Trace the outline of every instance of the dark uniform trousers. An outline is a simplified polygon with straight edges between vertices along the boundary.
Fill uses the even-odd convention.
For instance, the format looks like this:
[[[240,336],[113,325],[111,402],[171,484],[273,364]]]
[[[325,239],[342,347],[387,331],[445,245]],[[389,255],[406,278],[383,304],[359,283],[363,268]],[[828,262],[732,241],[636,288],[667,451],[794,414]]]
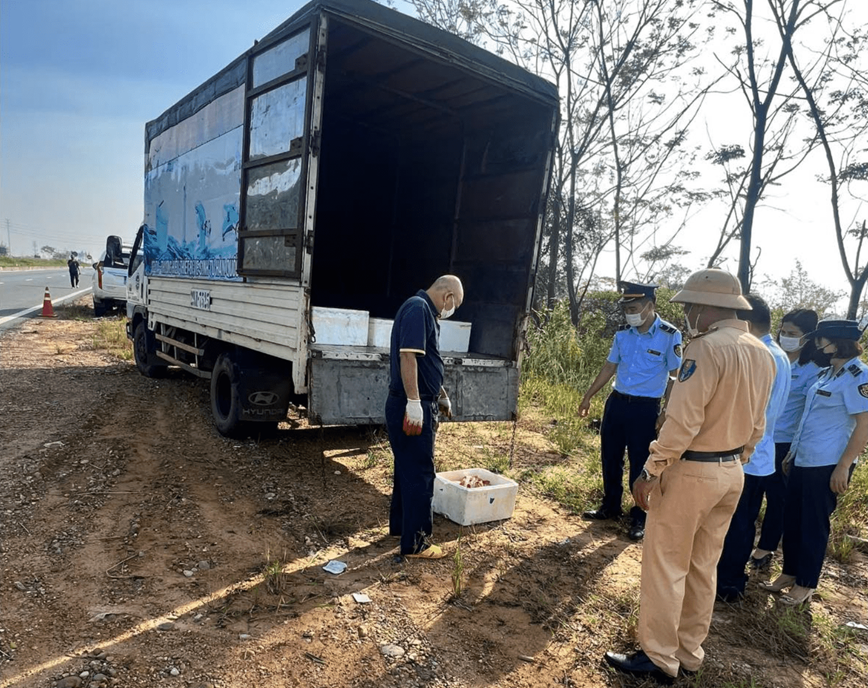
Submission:
[[[629,483],[630,489],[641,473],[649,454],[649,445],[656,437],[655,426],[659,411],[659,399],[648,397],[629,397],[613,390],[606,401],[601,428],[601,451],[604,494],[601,510],[612,515],[620,515],[623,488],[624,452],[626,447],[629,461]],[[631,519],[638,524],[645,525],[646,513],[637,506],[632,506],[630,513]]]
[[[755,476],[745,473],[744,483],[740,498],[727,532],[717,570],[717,591],[721,593],[735,593],[743,595],[748,577],[744,571],[753,548],[756,534],[756,522],[763,501],[763,482],[766,476]]]
[[[782,463],[790,449],[792,443],[775,443],[775,472],[771,475],[762,478],[762,487],[764,491],[767,503],[758,544],[758,548],[772,552],[776,551],[780,542],[784,527],[784,516],[788,478],[783,472]]]
[[[433,522],[433,489],[435,476],[434,459],[435,430],[433,420],[436,416],[436,401],[422,400],[423,416],[422,434],[415,436],[408,436],[402,431],[407,399],[390,393],[385,404],[386,425],[394,459],[393,493],[391,502],[389,531],[391,535],[400,536],[400,551],[403,556],[420,551],[423,541],[432,534]]]
[[[830,533],[830,518],[837,505],[837,495],[830,489],[830,481],[835,465],[816,467],[792,466],[789,478],[784,519],[785,525],[783,535],[783,574],[795,576],[797,585],[813,589],[817,588]]]

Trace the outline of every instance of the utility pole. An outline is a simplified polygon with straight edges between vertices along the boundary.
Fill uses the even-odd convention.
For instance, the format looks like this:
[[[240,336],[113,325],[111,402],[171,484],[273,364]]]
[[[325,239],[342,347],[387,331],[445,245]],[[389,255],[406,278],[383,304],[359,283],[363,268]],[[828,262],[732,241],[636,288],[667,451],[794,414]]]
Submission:
[[[9,219],[6,217],[7,239],[7,247],[8,253],[10,257],[12,256],[11,241],[11,232],[10,227],[11,223]]]

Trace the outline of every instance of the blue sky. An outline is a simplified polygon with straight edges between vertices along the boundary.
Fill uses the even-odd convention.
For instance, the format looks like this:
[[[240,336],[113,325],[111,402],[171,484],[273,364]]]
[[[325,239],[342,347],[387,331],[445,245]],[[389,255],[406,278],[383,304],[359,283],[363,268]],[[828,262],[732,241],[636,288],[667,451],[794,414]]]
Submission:
[[[109,233],[131,239],[142,219],[144,126],[298,10],[303,0],[4,0],[0,6],[0,244],[10,241],[15,255],[33,253],[33,243],[100,254]],[[770,190],[766,205],[758,210],[755,245],[764,249],[759,271],[777,278],[788,274],[798,257],[815,280],[838,290],[846,286],[828,219],[828,190],[817,185],[815,175],[823,169],[813,164],[801,170],[785,188]],[[710,248],[699,244],[717,231],[719,209],[709,209],[709,214],[692,222],[690,237],[675,240],[694,252],[683,262],[693,270]],[[711,123],[717,131],[745,117],[743,102],[731,107],[728,103],[716,109],[724,122]],[[611,252],[605,254],[597,274],[614,273]],[[728,137],[747,144],[747,124]],[[868,1],[851,2],[851,10],[868,15]],[[396,1],[399,10],[409,11],[406,2]],[[734,260],[725,265],[735,271]]]
[[[3,0],[0,10],[0,244],[10,240],[15,255],[32,252],[33,243],[99,252],[108,233],[131,238],[142,218],[144,125],[229,62],[303,5],[302,0],[149,0],[145,2],[120,2],[116,0]]]

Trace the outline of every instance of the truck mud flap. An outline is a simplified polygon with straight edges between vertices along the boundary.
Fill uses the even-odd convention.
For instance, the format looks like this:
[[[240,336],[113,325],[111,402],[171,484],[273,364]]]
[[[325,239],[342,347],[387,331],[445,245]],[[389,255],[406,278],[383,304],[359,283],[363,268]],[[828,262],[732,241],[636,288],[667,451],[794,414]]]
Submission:
[[[286,419],[292,388],[292,383],[289,371],[284,375],[275,375],[274,370],[241,369],[240,376],[241,420],[260,422],[275,421],[279,422]]]

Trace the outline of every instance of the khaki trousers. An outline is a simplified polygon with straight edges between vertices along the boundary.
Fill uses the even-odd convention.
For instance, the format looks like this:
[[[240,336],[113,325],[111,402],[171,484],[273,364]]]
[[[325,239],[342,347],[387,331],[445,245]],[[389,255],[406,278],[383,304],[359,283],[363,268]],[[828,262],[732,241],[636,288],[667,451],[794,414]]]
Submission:
[[[651,660],[668,675],[677,676],[680,665],[691,672],[698,669],[705,655],[701,645],[708,633],[716,594],[716,569],[730,521],[738,503],[744,479],[740,461],[718,462],[677,461],[666,468],[651,491],[642,558],[640,606],[638,632],[640,645]]]

